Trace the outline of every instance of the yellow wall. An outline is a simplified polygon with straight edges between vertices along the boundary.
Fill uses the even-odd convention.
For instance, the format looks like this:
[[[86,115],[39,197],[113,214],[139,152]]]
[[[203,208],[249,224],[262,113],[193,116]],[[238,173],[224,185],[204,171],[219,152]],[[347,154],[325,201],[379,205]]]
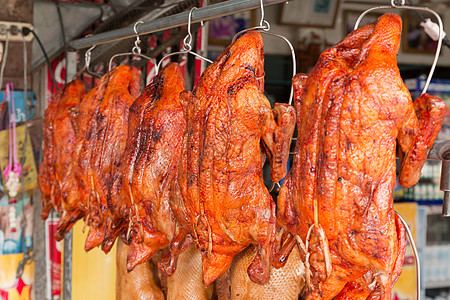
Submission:
[[[84,247],[87,234],[89,227],[83,234],[82,229],[85,223],[80,221],[73,227],[72,272],[72,299],[83,300],[93,300],[115,300],[116,261],[116,244],[112,249],[108,255],[107,255],[98,248],[96,248],[86,253]]]
[[[405,259],[405,264],[404,262],[402,273],[395,285],[392,293],[393,299],[412,300],[417,299],[416,284],[416,271],[414,254],[408,239],[408,245],[406,250]],[[396,203],[394,207],[396,211],[400,214],[409,226],[414,239],[417,240],[417,234],[416,236],[417,226],[417,203],[410,202],[412,203]]]
[[[23,258],[23,254],[9,254],[7,255],[0,255],[0,292],[6,294],[8,300],[29,300],[32,295],[31,291],[33,283],[34,266],[34,262],[29,264],[25,265],[24,271],[21,278],[22,282],[20,284],[16,278],[16,271],[19,263]],[[0,298],[2,298],[1,294]]]

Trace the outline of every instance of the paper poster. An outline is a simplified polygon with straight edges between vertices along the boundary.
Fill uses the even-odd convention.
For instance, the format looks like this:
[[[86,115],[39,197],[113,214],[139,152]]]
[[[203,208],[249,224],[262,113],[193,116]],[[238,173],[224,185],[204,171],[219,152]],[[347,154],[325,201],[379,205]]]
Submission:
[[[418,298],[417,293],[415,257],[409,239],[408,242],[405,256],[402,274],[401,274],[392,291],[392,300],[415,300]],[[395,210],[401,215],[408,225],[416,243],[417,237],[417,203],[410,202],[408,203],[396,203],[394,206]]]
[[[33,189],[37,187],[37,170],[34,157],[33,150],[30,137],[25,125],[21,125],[16,128],[17,144],[17,153],[19,162],[22,163],[23,161],[22,170],[22,174],[24,181],[25,190],[28,191]],[[9,130],[2,130],[0,133],[0,165],[2,173],[2,177],[3,187],[5,182],[3,174],[3,171],[9,163]],[[25,144],[25,161],[22,160],[23,156],[24,146]],[[26,135],[26,143],[25,140],[25,133]]]
[[[18,278],[16,278],[18,264],[21,262],[24,256],[23,254],[11,254],[0,256],[0,300],[28,300],[32,299],[32,290],[34,271],[34,262],[25,265],[22,275]]]
[[[0,200],[0,256],[8,254],[13,254],[24,253],[28,248],[32,249],[33,208],[29,197],[25,197],[23,200],[20,200],[14,205],[16,213],[16,221],[17,227],[15,231],[11,229],[9,215],[11,207],[5,194]]]
[[[10,212],[11,206],[8,202],[8,198],[0,188],[0,192],[3,192],[3,196],[0,199],[0,300],[27,300],[31,299],[31,294],[34,272],[34,262],[24,265],[22,276],[17,279],[17,272],[19,264],[24,259],[24,253],[32,248],[33,208],[29,197],[25,197],[23,200],[19,200],[15,205],[17,229],[13,231],[10,225]]]
[[[49,218],[45,221],[46,251],[46,262],[47,284],[47,289],[46,287],[47,295],[47,299],[53,299],[61,296],[62,265],[62,249],[63,245],[61,241],[56,241],[53,237],[54,232],[55,232],[59,222],[59,218]]]

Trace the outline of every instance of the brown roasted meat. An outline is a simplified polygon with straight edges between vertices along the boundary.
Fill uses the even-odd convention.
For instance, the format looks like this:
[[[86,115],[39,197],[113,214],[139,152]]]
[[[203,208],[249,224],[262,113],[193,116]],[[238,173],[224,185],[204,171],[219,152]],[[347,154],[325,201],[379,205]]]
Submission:
[[[39,171],[38,182],[43,203],[42,218],[46,219],[52,207],[58,212],[62,214],[61,186],[62,182],[66,175],[70,165],[76,141],[75,133],[69,118],[70,109],[78,105],[86,92],[86,87],[81,81],[75,80],[61,88],[53,97],[44,114],[43,127],[44,144],[43,151],[43,160],[40,166]]]
[[[186,119],[186,129],[183,139],[183,148],[177,177],[172,186],[171,206],[180,225],[184,228],[172,242],[171,250],[173,255],[171,262],[160,262],[160,267],[170,274],[169,265],[174,267],[173,260],[182,244],[181,239],[187,231],[192,236],[202,253],[204,285],[209,285],[229,267],[235,255],[251,245],[255,245],[258,253],[249,268],[249,275],[253,281],[261,283],[268,281],[269,271],[269,250],[275,234],[275,204],[263,182],[262,173],[262,147],[264,146],[271,162],[273,180],[278,181],[285,176],[290,142],[295,125],[295,112],[292,106],[277,103],[273,111],[262,91],[264,70],[263,41],[260,32],[248,32],[224,50],[217,60],[205,70],[199,82],[192,93],[186,92],[182,94],[187,104]]]
[[[399,181],[406,188],[416,183],[425,160],[442,124],[446,108],[443,100],[424,94],[413,103],[411,97],[400,76],[396,60],[401,35],[401,20],[396,14],[385,14],[376,21],[353,32],[335,46],[323,52],[318,62],[309,76],[298,74],[293,80],[296,93],[295,102],[298,120],[298,136],[292,168],[285,181],[278,197],[278,223],[294,235],[302,249],[301,253],[307,270],[307,299],[390,299],[391,289],[401,272],[406,245],[404,228],[394,210],[392,194],[396,179],[396,149],[400,149],[400,169]]]
[[[185,129],[185,121],[183,109],[180,100],[180,94],[184,89],[184,80],[179,64],[173,63],[166,66],[153,80],[131,106],[130,111],[128,130],[128,136],[120,170],[114,174],[108,197],[108,205],[111,212],[111,219],[103,246],[107,248],[111,246],[118,234],[126,228],[129,233],[128,240],[130,247],[128,255],[127,267],[129,271],[137,265],[150,259],[155,252],[168,246],[171,239],[175,232],[175,225],[174,218],[169,205],[169,196],[170,186],[177,171],[176,167],[180,158],[182,137]]]
[[[63,220],[58,228],[57,233],[62,234],[81,217],[87,216],[86,222],[90,227],[85,246],[86,251],[102,243],[105,234],[107,214],[107,194],[109,182],[112,176],[120,165],[127,136],[128,116],[129,108],[140,92],[140,77],[139,72],[136,68],[128,66],[119,66],[102,77],[96,87],[86,95],[77,110],[73,111],[72,118],[77,124],[77,141],[70,170],[63,184],[63,198],[66,204]]]

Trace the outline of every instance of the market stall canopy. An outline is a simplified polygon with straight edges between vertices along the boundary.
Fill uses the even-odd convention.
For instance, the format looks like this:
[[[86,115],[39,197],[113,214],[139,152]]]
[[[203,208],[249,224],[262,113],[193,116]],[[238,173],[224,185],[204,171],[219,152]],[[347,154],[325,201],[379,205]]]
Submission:
[[[50,59],[64,50],[64,42],[57,10],[57,7],[54,2],[42,1],[34,1],[33,20],[35,31],[39,37]],[[87,5],[78,3],[77,4],[69,3],[59,3],[66,41],[69,41],[77,37],[91,25],[96,21],[101,18],[103,12],[100,6]],[[43,53],[39,46],[38,42],[34,38],[32,46],[32,69],[36,69],[45,63],[45,58]]]

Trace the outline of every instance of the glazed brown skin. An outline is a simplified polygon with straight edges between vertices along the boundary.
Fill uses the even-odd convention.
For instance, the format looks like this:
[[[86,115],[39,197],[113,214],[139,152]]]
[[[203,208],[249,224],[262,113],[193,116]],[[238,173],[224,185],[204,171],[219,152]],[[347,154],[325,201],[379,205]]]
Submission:
[[[105,235],[107,212],[107,204],[106,200],[108,187],[111,177],[116,171],[121,162],[121,157],[124,150],[127,135],[128,115],[129,107],[139,94],[140,90],[140,77],[139,72],[136,68],[127,66],[119,66],[102,77],[96,87],[87,94],[75,115],[78,120],[78,127],[77,142],[70,171],[63,186],[63,195],[66,199],[68,216],[66,224],[60,227],[59,231],[64,232],[79,218],[87,216],[86,222],[90,227],[85,246],[86,251],[101,244]]]
[[[181,151],[181,142],[185,127],[185,119],[180,100],[180,94],[184,89],[184,80],[179,64],[173,63],[166,66],[153,80],[131,106],[130,113],[127,142],[120,171],[114,179],[108,198],[108,204],[112,214],[111,223],[117,228],[130,226],[128,240],[130,244],[130,250],[128,254],[127,267],[130,272],[137,265],[149,260],[155,252],[168,246],[175,230],[174,218],[169,205],[169,193],[171,183],[176,173]],[[108,235],[107,240],[112,236]]]
[[[275,205],[263,182],[262,175],[261,142],[265,145],[271,161],[272,177],[275,182],[279,180],[285,175],[290,141],[295,125],[295,113],[293,107],[283,104],[276,104],[274,111],[259,87],[263,87],[263,42],[260,32],[248,32],[227,48],[216,61],[206,69],[192,94],[185,92],[183,96],[187,103],[186,119],[187,123],[178,175],[172,187],[171,206],[180,225],[191,234],[202,253],[204,285],[209,285],[229,267],[234,256],[251,244],[257,245],[257,254],[249,269],[250,279],[260,283],[267,282],[269,273],[269,250],[275,234]],[[181,244],[180,239],[175,238],[176,243]]]
[[[86,92],[86,87],[82,81],[74,80],[58,91],[53,97],[50,104],[46,110],[44,115],[43,126],[44,137],[43,160],[39,169],[38,183],[41,191],[41,197],[43,201],[42,218],[46,219],[52,207],[60,213],[62,213],[61,184],[65,177],[71,163],[76,140],[75,133],[69,118],[69,113],[70,109],[78,105]]]
[[[128,127],[128,118],[130,106],[139,95],[140,91],[140,78],[139,71],[133,67],[125,66],[118,66],[111,74],[103,99],[100,103],[98,114],[93,116],[96,120],[97,129],[96,139],[93,150],[91,153],[91,162],[88,168],[88,180],[90,179],[91,193],[89,199],[89,223],[90,228],[85,245],[85,250],[87,251],[101,244],[105,236],[107,213],[107,195],[109,183],[113,174],[118,171],[118,167],[122,162],[122,154],[124,151],[127,137]]]
[[[86,136],[94,137],[96,130],[96,124],[95,119],[91,119],[91,115],[98,113],[99,104],[105,92],[109,77],[108,73],[100,79],[98,83],[83,99],[79,106],[72,109],[70,116],[73,124],[85,124],[80,126],[74,126],[77,138],[72,161],[62,185],[62,196],[65,204],[64,211],[55,234],[55,239],[61,240],[66,232],[81,218],[83,218],[89,213],[88,202],[90,187],[84,176],[87,171],[87,167],[90,161],[90,152],[92,151],[94,138],[86,139]]]
[[[413,105],[411,97],[400,76],[396,61],[400,41],[401,21],[397,15],[386,14],[373,23],[356,30],[335,46],[323,52],[317,64],[308,77],[299,73],[293,80],[296,96],[295,102],[298,119],[298,137],[292,168],[285,181],[278,198],[278,223],[300,238],[309,256],[305,263],[312,273],[307,280],[307,299],[332,299],[339,294],[340,299],[346,299],[345,290],[350,285],[361,286],[365,281],[358,278],[371,271],[372,281],[363,286],[359,298],[353,295],[351,299],[390,299],[391,289],[400,274],[406,245],[404,229],[393,208],[392,194],[396,177],[396,151],[397,141],[401,152],[400,182],[405,188],[415,184],[420,176],[421,169],[443,121],[446,108],[442,100],[425,94]]]

